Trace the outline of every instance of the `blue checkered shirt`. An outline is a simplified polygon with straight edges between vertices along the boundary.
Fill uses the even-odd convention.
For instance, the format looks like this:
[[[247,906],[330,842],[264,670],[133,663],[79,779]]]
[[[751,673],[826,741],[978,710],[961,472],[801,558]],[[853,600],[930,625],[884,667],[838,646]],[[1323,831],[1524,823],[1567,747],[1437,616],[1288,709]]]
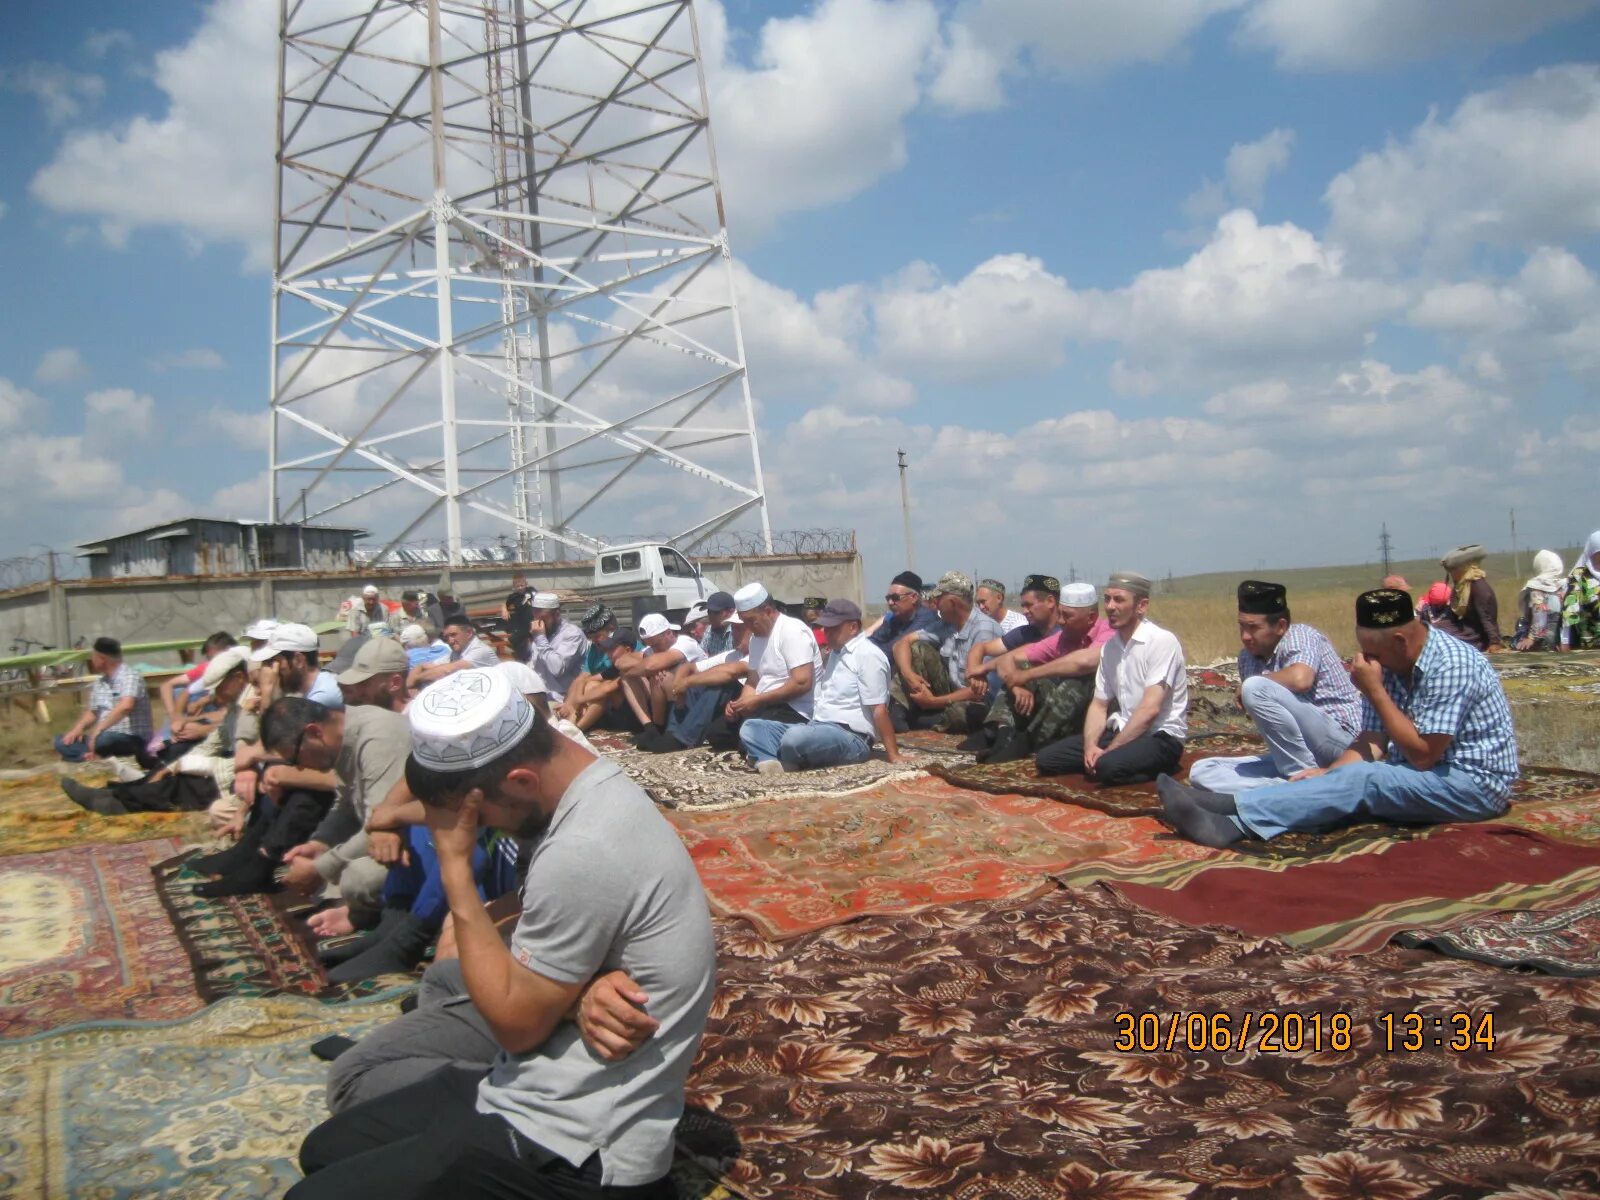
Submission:
[[[1328,638],[1313,626],[1293,622],[1270,656],[1264,659],[1249,651],[1241,651],[1238,659],[1241,681],[1259,675],[1276,673],[1292,665],[1303,664],[1312,668],[1315,674],[1313,685],[1307,699],[1353,736],[1362,728],[1362,700],[1340,658]]]
[[[124,733],[148,740],[153,734],[152,716],[146,688],[143,677],[123,661],[110,676],[97,675],[89,688],[88,708],[99,717],[103,715],[122,699],[130,697],[135,700],[130,714],[105,728],[102,733]]]
[[[1467,772],[1481,781],[1495,799],[1505,798],[1519,774],[1517,750],[1510,710],[1498,677],[1486,656],[1471,646],[1432,627],[1409,681],[1383,670],[1384,690],[1422,735],[1448,734],[1452,740],[1439,764]],[[1366,730],[1383,732],[1383,725],[1371,703],[1363,699],[1363,723]],[[1391,763],[1405,764],[1403,753],[1390,741],[1388,759]]]

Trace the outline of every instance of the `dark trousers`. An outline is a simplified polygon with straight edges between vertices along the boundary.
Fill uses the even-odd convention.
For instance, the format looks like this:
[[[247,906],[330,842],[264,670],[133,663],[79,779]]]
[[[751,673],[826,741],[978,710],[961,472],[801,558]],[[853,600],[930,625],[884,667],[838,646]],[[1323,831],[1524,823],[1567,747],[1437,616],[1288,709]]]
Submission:
[[[729,721],[723,711],[718,711],[705,730],[705,743],[715,751],[743,751],[738,731],[744,720]],[[787,724],[807,724],[809,720],[786,703],[762,708],[757,711],[757,718]]]
[[[113,757],[134,757],[145,770],[151,770],[160,764],[158,759],[148,753],[148,740],[129,733],[107,731],[94,740],[94,753],[101,759]],[[54,741],[55,748],[63,761],[75,763],[86,761],[86,756],[90,748],[86,737],[69,744],[64,742],[62,735],[57,735]]]
[[[308,840],[330,808],[335,798],[335,793],[323,791],[296,790],[287,793],[270,811],[257,800],[257,818],[266,822],[262,832],[261,847],[265,855],[277,863],[288,850]]]
[[[1114,786],[1147,782],[1164,773],[1169,775],[1178,769],[1184,748],[1184,741],[1160,731],[1146,734],[1101,756],[1096,765],[1094,779],[1103,785]],[[1076,734],[1052,743],[1037,754],[1035,764],[1040,775],[1083,774],[1085,740],[1082,734]],[[1108,727],[1102,734],[1099,744],[1103,748],[1113,740],[1115,732]]]
[[[307,1177],[289,1191],[286,1200],[423,1200],[484,1197],[499,1200],[584,1200],[615,1197],[619,1200],[674,1200],[675,1192],[669,1177],[640,1187],[602,1187],[600,1156],[595,1155],[577,1169],[521,1135],[499,1116],[479,1114],[475,1106],[482,1069],[445,1067],[418,1082],[341,1112],[313,1130],[301,1147],[300,1164]]]

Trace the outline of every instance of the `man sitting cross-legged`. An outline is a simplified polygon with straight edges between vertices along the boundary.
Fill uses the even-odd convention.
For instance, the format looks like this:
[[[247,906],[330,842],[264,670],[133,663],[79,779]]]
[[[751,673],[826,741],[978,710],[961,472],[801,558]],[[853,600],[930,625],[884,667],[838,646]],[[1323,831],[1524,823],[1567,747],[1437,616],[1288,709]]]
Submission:
[[[1002,651],[992,664],[999,683],[986,718],[985,732],[992,737],[992,745],[978,754],[979,762],[1001,763],[1029,757],[1043,747],[1082,731],[1093,693],[1102,647],[1114,634],[1109,624],[1099,615],[1098,596],[1092,585],[1075,581],[1062,590],[1059,606],[1050,591],[1024,588],[1023,607],[1030,617],[1030,629],[1047,611],[1058,625],[1053,632],[1015,647],[1009,644],[1023,632],[1018,629],[1001,640]],[[1029,584],[1059,586],[1054,578],[1029,576]]]
[[[866,629],[867,636],[890,658],[893,667],[892,648],[897,641],[908,633],[937,628],[939,621],[937,614],[923,605],[923,582],[920,576],[909,570],[894,576],[885,595],[887,607],[885,614]]]
[[[433,835],[469,1001],[500,1049],[491,1068],[446,1065],[415,1082],[340,1112],[308,1135],[299,1156],[307,1177],[288,1194],[294,1200],[322,1198],[631,1197],[670,1200],[673,1134],[684,1107],[685,1084],[714,994],[715,946],[706,901],[692,862],[675,833],[645,794],[617,768],[553,731],[496,672],[466,671],[422,693],[409,712],[413,746],[406,780]],[[508,948],[476,891],[469,862],[482,825],[537,839],[528,869],[522,912]],[[654,1023],[646,1051],[613,1058],[587,1044],[571,1019],[591,983],[625,965],[634,996]]]
[[[739,741],[748,757],[752,748],[745,742],[742,725],[753,718],[788,724],[804,724],[813,714],[813,689],[821,668],[821,654],[812,631],[800,620],[781,612],[761,583],[749,583],[735,593],[735,605],[741,620],[751,627],[746,681],[738,697],[726,703],[723,714],[731,730],[737,728]],[[719,750],[726,743],[712,742]]]
[[[888,714],[889,666],[887,658],[862,632],[861,608],[847,599],[826,600],[815,621],[825,631],[830,652],[815,689],[813,719],[801,725],[754,719],[744,722],[740,739],[758,771],[765,773],[809,770],[864,762],[870,757],[874,738],[882,740],[889,763],[900,760],[893,726]]]
[[[469,669],[494,667],[501,659],[493,647],[479,637],[476,627],[465,613],[448,618],[442,629],[442,638],[451,649],[451,655],[448,661],[417,666],[411,669],[408,682],[411,689],[416,690],[456,672]]]
[[[1241,638],[1239,703],[1268,743],[1268,755],[1201,759],[1190,768],[1189,784],[1220,793],[1233,793],[1287,779],[1302,770],[1330,765],[1343,754],[1361,727],[1360,699],[1346,669],[1327,637],[1311,626],[1292,622],[1284,586],[1246,579],[1238,588],[1238,626]]]
[[[941,625],[906,635],[895,643],[892,657],[898,673],[891,695],[904,710],[907,725],[919,728],[939,728],[948,732],[967,733],[981,723],[984,709],[979,693],[970,685],[967,673],[968,654],[974,646],[1003,637],[997,623],[975,605],[973,582],[961,572],[947,572],[932,591]]]
[[[1143,782],[1175,769],[1181,759],[1186,731],[1187,681],[1182,648],[1174,634],[1147,619],[1151,586],[1148,578],[1133,572],[1114,572],[1103,592],[1107,622],[1116,635],[1102,644],[1091,702],[1081,732],[1052,743],[1037,754],[1035,761],[1039,775],[1081,774],[1108,787]]]
[[[678,666],[704,658],[704,652],[698,643],[660,613],[648,613],[640,619],[637,636],[645,648],[640,652],[620,653],[614,657],[625,697],[644,732],[661,732],[666,722],[668,705],[666,686]]]
[[[556,709],[557,715],[572,722],[585,733],[592,730],[609,716],[612,724],[626,728],[632,715],[623,695],[617,658],[625,662],[630,656],[643,650],[643,644],[637,640],[631,627],[623,630],[609,607],[601,603],[592,606],[583,613],[579,625],[589,644],[582,663],[582,670],[570,687],[563,702]]]
[[[1008,634],[1028,623],[1026,614],[1006,607],[1007,592],[1003,584],[991,577],[977,581],[975,592],[975,604],[1000,627],[1002,634]]]
[[[1363,698],[1363,732],[1329,767],[1313,767],[1290,780],[1229,795],[1204,792],[1165,777],[1158,784],[1167,817],[1186,838],[1217,848],[1229,848],[1251,835],[1266,840],[1288,831],[1320,831],[1362,815],[1406,824],[1485,820],[1504,814],[1519,768],[1511,713],[1496,671],[1478,650],[1416,619],[1411,595],[1397,589],[1376,589],[1356,598],[1357,651],[1350,676]]]
[[[646,729],[636,739],[637,748],[654,753],[667,753],[693,748],[708,740],[723,749],[737,748],[738,739],[725,714],[726,705],[741,694],[748,672],[748,649],[753,630],[730,608],[723,623],[732,641],[722,651],[680,664],[663,684],[667,704],[665,730]]]

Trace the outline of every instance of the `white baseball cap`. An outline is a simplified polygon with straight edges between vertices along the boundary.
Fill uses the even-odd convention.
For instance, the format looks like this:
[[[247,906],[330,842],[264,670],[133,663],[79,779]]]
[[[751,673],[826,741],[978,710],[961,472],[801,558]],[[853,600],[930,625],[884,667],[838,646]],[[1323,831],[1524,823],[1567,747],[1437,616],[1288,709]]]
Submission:
[[[405,626],[399,631],[399,639],[401,644],[409,648],[425,648],[430,644],[427,632],[420,624],[412,623]]]
[[[760,582],[752,582],[741,587],[734,593],[735,611],[739,613],[752,610],[768,602],[770,597],[766,588]]]
[[[244,630],[243,636],[248,640],[257,641],[264,641],[268,639],[279,623],[275,618],[262,618],[254,622]]]
[[[199,682],[206,692],[214,691],[224,678],[233,671],[245,665],[251,652],[245,647],[231,647],[220,652],[208,662]]]
[[[303,624],[291,623],[280,623],[272,631],[268,637],[265,645],[251,653],[251,661],[264,662],[286,652],[316,653],[319,646],[319,638],[315,631]]]
[[[685,626],[700,620],[709,618],[709,609],[704,601],[698,601],[687,610],[683,622]]]
[[[638,627],[638,635],[641,639],[654,637],[670,631],[676,631],[680,629],[679,625],[673,624],[661,613],[651,613],[644,616],[641,620]]]
[[[380,594],[378,588],[374,585],[369,584],[364,587],[362,592],[363,596],[370,597],[376,597]]]

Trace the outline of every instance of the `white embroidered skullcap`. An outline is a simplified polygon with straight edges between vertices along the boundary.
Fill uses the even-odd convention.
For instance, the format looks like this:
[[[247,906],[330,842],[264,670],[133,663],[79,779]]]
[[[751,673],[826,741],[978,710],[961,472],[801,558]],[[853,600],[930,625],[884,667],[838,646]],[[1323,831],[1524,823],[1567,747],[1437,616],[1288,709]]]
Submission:
[[[770,597],[766,588],[760,582],[752,582],[741,587],[734,593],[734,606],[736,611],[741,613],[752,610],[768,602]]]
[[[454,673],[423,690],[406,711],[411,730],[413,756],[422,767],[449,772],[462,772],[486,765],[511,750],[525,737],[535,721],[534,709],[513,688],[507,675],[497,670],[473,669]]]
[[[1094,608],[1098,602],[1098,593],[1094,585],[1086,582],[1073,582],[1064,586],[1061,592],[1060,602],[1062,606],[1073,608]]]
[[[537,610],[548,610],[559,609],[561,605],[560,597],[556,593],[547,591],[535,592],[531,599],[531,607]]]

